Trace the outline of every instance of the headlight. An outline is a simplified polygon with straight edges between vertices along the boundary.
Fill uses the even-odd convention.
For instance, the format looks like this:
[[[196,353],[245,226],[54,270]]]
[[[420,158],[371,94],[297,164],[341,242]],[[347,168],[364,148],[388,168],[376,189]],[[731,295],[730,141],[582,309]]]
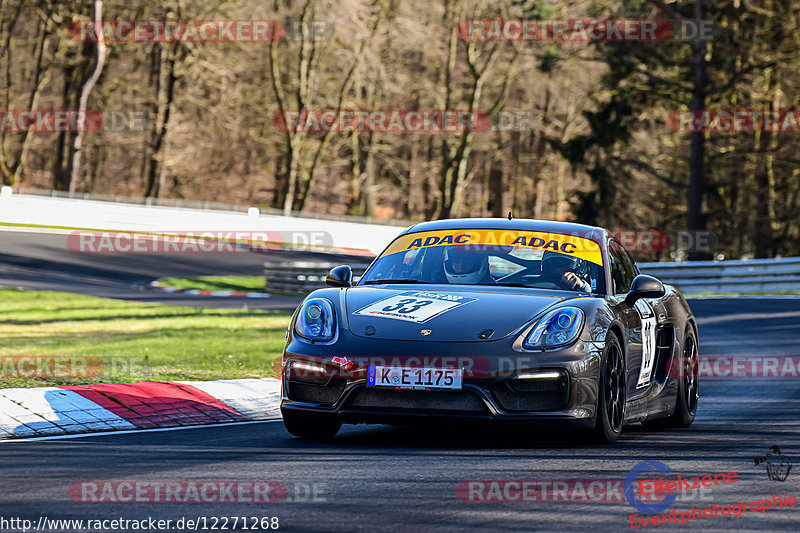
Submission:
[[[333,306],[329,300],[322,298],[312,298],[305,301],[297,317],[294,330],[297,335],[308,340],[326,342],[332,340],[335,335],[335,320]]]
[[[547,349],[570,344],[580,335],[584,320],[584,314],[582,310],[574,307],[564,307],[551,311],[541,318],[523,342],[523,347],[530,349]]]

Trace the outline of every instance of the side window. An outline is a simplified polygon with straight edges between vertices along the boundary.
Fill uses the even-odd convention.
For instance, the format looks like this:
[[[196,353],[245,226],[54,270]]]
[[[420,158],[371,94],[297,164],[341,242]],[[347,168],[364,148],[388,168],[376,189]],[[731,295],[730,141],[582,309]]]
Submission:
[[[618,255],[609,247],[609,259],[612,282],[612,286],[613,292],[618,294],[620,292],[618,288],[623,285],[624,280]]]
[[[635,262],[627,250],[621,245],[619,245],[622,251],[622,257],[624,262],[627,266],[627,268],[631,273],[631,282],[638,274],[638,269]]]
[[[629,291],[633,280],[636,274],[634,263],[625,250],[615,241],[609,242],[609,256],[611,263],[611,274],[615,289],[614,290],[615,294],[624,294]]]

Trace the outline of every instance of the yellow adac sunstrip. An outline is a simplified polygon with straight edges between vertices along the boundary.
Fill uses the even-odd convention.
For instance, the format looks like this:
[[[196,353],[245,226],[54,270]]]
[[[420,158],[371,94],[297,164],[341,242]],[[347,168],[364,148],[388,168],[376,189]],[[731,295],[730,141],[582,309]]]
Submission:
[[[602,265],[602,254],[599,245],[594,241],[577,236],[533,231],[500,230],[488,229],[460,229],[458,230],[442,230],[413,233],[399,237],[386,250],[381,256],[410,251],[409,250],[429,247],[458,245],[479,247],[486,245],[496,245],[557,252],[568,256],[577,257],[598,265]]]

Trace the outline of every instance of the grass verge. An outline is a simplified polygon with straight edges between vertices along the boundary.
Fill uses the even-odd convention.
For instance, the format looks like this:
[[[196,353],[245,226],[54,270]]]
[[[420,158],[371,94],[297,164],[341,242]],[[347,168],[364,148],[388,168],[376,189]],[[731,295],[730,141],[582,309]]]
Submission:
[[[69,385],[83,383],[251,378],[277,376],[275,368],[283,346],[290,313],[274,311],[190,308],[148,303],[131,302],[54,292],[0,289],[0,339],[0,388]]]
[[[159,285],[166,287],[172,287],[178,289],[192,289],[218,291],[251,292],[265,292],[265,281],[263,276],[200,276],[196,277],[181,278],[169,277],[159,279]]]

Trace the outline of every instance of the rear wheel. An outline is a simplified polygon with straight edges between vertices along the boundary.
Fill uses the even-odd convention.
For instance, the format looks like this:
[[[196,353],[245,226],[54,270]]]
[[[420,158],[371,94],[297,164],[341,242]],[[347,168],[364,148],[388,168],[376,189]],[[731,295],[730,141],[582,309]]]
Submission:
[[[328,415],[304,414],[300,414],[289,411],[283,411],[283,422],[288,432],[299,437],[320,440],[332,439],[340,429],[342,424],[335,417]]]
[[[678,388],[675,409],[670,417],[660,419],[643,421],[643,425],[650,427],[666,427],[685,428],[690,426],[694,420],[699,399],[698,379],[699,369],[699,356],[696,338],[691,326],[687,324],[688,329],[683,346],[683,352],[679,361],[680,372],[678,379]]]
[[[598,390],[598,402],[594,432],[597,441],[603,443],[612,443],[616,441],[621,433],[624,417],[626,394],[626,383],[624,354],[616,335],[610,332],[606,341]]]
[[[698,348],[694,332],[692,331],[691,326],[687,325],[688,330],[684,344],[683,354],[681,362],[681,375],[679,383],[676,407],[673,415],[666,420],[668,425],[672,427],[688,427],[694,422],[699,399],[698,377],[699,371],[699,359]]]

